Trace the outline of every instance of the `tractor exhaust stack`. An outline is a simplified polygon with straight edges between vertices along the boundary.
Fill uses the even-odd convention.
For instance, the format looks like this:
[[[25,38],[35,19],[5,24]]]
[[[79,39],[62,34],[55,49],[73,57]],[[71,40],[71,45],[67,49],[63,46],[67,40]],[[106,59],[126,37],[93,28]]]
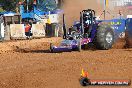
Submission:
[[[65,20],[65,14],[63,14],[63,33],[64,31],[63,39],[66,39],[67,35],[66,25]]]

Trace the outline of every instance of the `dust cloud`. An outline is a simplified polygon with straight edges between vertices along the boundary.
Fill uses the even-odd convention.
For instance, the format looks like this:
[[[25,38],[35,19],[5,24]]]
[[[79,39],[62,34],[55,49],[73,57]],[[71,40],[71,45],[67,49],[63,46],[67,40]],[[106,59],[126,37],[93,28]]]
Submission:
[[[94,9],[96,12],[96,16],[98,16],[102,13],[103,9],[102,10],[103,5],[98,3],[97,0],[65,0],[64,3],[63,7],[61,8],[63,8],[66,20],[66,22],[67,26],[71,26],[72,25],[74,21],[76,21],[80,19],[79,16],[80,18],[80,13],[82,10],[89,9]]]

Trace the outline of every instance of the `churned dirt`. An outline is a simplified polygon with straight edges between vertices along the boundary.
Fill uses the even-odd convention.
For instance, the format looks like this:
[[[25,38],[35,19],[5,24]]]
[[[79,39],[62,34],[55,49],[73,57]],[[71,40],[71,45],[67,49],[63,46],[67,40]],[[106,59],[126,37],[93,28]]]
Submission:
[[[89,78],[94,79],[132,79],[132,49],[119,49],[114,48],[110,50],[84,50],[80,52],[76,51],[71,52],[55,53],[50,53],[48,49],[49,49],[49,44],[52,43],[57,44],[60,42],[61,38],[43,38],[45,39],[26,40],[22,41],[18,41],[6,42],[0,43],[0,88],[82,88],[79,83],[80,73],[81,75],[81,69],[84,68],[89,74]],[[100,86],[94,87],[90,86],[89,88],[111,88],[111,87],[103,87],[105,86],[98,87]],[[129,87],[123,86],[125,87],[120,87],[121,88],[132,88],[132,86],[127,86]],[[116,87],[112,86],[112,87],[113,88],[120,88]]]
[[[126,39],[125,38],[121,38],[120,40],[120,38],[116,40],[113,46],[113,49],[122,49],[129,48],[127,46],[129,45],[126,45]]]

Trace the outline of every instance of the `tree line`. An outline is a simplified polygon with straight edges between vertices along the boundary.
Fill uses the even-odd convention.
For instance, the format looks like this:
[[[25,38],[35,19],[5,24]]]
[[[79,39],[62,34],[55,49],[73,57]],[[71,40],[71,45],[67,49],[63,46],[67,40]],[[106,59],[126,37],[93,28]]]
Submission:
[[[2,9],[6,11],[15,11],[18,5],[18,2],[23,0],[0,0],[0,4],[1,8]]]
[[[0,0],[0,10],[4,10],[4,11],[15,11],[16,12],[16,9],[18,9],[19,6],[19,4],[17,3],[24,1],[24,0]],[[57,0],[58,3],[58,5],[60,7],[62,6],[62,3],[64,3],[64,0]],[[34,0],[29,0],[30,3],[33,2]],[[46,0],[44,0],[45,2]],[[25,1],[27,1],[25,0]]]

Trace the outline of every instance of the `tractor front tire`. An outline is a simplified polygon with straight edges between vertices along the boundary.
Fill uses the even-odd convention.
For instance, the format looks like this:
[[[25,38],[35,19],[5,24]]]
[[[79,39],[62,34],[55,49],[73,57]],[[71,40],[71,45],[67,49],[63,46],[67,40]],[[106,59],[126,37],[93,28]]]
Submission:
[[[108,25],[102,25],[97,29],[96,38],[96,46],[98,49],[105,50],[111,49],[113,44],[114,44],[114,32],[112,28]]]

